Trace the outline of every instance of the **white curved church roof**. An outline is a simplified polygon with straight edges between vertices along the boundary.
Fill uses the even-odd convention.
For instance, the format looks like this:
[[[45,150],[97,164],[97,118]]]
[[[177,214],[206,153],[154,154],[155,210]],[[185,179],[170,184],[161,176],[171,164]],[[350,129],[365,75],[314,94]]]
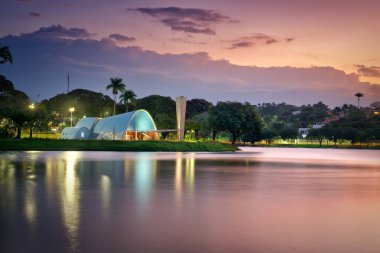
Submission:
[[[67,127],[63,129],[61,133],[61,139],[88,139],[90,135],[90,131],[88,128],[84,127]]]
[[[155,124],[150,114],[145,110],[137,110],[101,119],[95,117],[91,117],[83,118],[79,120],[75,127],[68,127],[64,129],[61,134],[61,138],[68,139],[83,139],[83,133],[81,132],[86,132],[85,139],[94,139],[117,140],[124,140],[127,131],[140,132],[156,131],[157,129]]]
[[[93,129],[91,138],[94,139],[123,140],[125,136],[126,131],[135,131],[140,132],[153,131],[157,130],[156,126],[150,114],[145,110],[138,110],[126,113],[113,116],[101,119],[96,123]]]
[[[100,118],[94,117],[85,117],[87,118],[83,118],[79,120],[75,126],[75,127],[79,128],[81,127],[85,127],[90,130],[91,130],[94,125],[99,119]]]

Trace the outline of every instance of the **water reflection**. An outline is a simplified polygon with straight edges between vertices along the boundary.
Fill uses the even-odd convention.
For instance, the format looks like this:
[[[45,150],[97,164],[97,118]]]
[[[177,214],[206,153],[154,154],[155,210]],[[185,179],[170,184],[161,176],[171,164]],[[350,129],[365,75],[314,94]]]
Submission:
[[[65,172],[64,176],[64,185],[62,185],[60,190],[61,194],[61,198],[63,221],[64,225],[67,231],[67,236],[70,243],[70,247],[72,251],[77,251],[79,242],[78,241],[79,228],[80,216],[80,194],[79,190],[80,184],[79,180],[76,174],[76,166],[81,153],[77,152],[69,151],[71,152],[65,152],[62,157],[63,161],[58,164],[62,165],[58,167],[58,169]]]
[[[176,155],[176,164],[175,169],[174,186],[177,204],[178,202],[179,204],[182,196],[182,171],[183,157],[182,159],[183,154],[180,152],[179,151]]]
[[[135,181],[136,195],[142,212],[143,211],[150,206],[149,205],[152,193],[152,189],[155,183],[157,171],[157,161],[150,159],[150,153],[139,153],[136,160],[136,164],[134,172],[135,172],[135,176],[134,181]]]
[[[191,153],[187,156],[186,161],[186,181],[187,187],[190,192],[193,192],[194,188],[195,172],[195,157],[194,153]]]
[[[26,219],[30,227],[30,230],[33,232],[37,214],[37,210],[35,198],[35,190],[36,186],[34,182],[27,182],[25,188],[24,208],[24,211]]]
[[[10,213],[14,213],[16,207],[15,206],[15,201],[9,201],[14,199],[15,197],[16,190],[15,171],[15,165],[10,160],[6,159],[0,159],[0,188],[1,196],[0,200],[2,199],[6,201],[7,201],[7,209],[8,207]],[[11,158],[15,159],[15,155],[10,155]]]
[[[109,212],[110,205],[111,199],[111,185],[112,183],[110,177],[106,175],[101,175],[100,184],[101,195],[103,214],[104,216],[108,216]]]
[[[36,184],[35,180],[36,178],[36,174],[35,161],[38,157],[39,152],[28,151],[30,152],[27,152],[29,159],[22,162],[22,170],[26,178],[25,188],[24,205],[24,210],[25,218],[29,226],[29,232],[33,234],[37,215],[37,209],[35,196],[36,192]]]
[[[186,154],[180,152],[176,153],[174,175],[174,187],[176,200],[177,204],[181,204],[184,192],[188,197],[193,196],[195,179],[195,154],[193,153]],[[186,185],[186,191],[182,188]],[[184,182],[183,180],[184,177]]]
[[[376,253],[380,245],[378,238],[380,223],[380,169],[379,152],[360,152],[361,158],[355,161],[356,151],[329,152],[328,159],[321,160],[322,152],[297,150],[300,160],[292,149],[288,159],[285,150],[259,149],[254,151],[230,154],[187,153],[47,152],[32,152],[0,153],[0,252],[207,252],[315,252]]]

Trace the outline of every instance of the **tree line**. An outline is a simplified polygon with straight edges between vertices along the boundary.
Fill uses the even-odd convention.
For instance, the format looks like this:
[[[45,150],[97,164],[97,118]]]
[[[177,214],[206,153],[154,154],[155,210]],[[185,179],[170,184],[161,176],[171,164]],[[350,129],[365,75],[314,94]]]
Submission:
[[[319,129],[311,129],[306,139],[319,140],[322,145],[322,140],[330,141],[336,144],[346,139],[353,143],[379,140],[380,124],[378,115],[367,114],[369,110],[379,110],[380,102],[374,103],[368,108],[358,108],[352,105],[345,105],[330,110],[327,105],[320,102],[316,104],[297,107],[283,103],[278,104],[270,103],[255,105],[233,101],[219,102],[215,105],[204,99],[192,99],[187,101],[186,120],[186,134],[196,140],[207,139],[216,139],[221,136],[226,136],[232,143],[241,142],[254,144],[259,141],[264,140],[269,146],[274,139],[294,140],[300,137],[298,127],[308,127],[322,121],[327,117],[340,115],[340,119],[330,123]],[[32,128],[47,132],[50,126],[56,126],[68,120],[69,114],[68,108],[75,107],[75,120],[85,116],[106,117],[112,115],[114,110],[116,114],[132,110],[145,109],[150,112],[159,129],[172,129],[176,128],[175,102],[172,98],[158,95],[152,95],[137,99],[133,90],[121,89],[120,101],[116,101],[116,95],[112,98],[99,92],[82,89],[77,89],[65,94],[60,94],[35,104],[33,109],[29,108],[31,101],[25,93],[14,88],[13,83],[0,75],[0,116],[12,120],[17,127],[16,137],[21,138],[21,128]],[[5,128],[4,124],[1,129],[4,136]],[[124,96],[125,92],[129,92],[128,98]]]
[[[322,128],[310,130],[306,139],[324,141],[331,141],[336,144],[343,140],[348,140],[354,143],[380,139],[379,134],[380,130],[379,114],[372,114],[380,111],[380,102],[373,103],[368,107],[360,107],[360,100],[364,95],[357,92],[358,106],[346,105],[332,109],[322,102],[299,106],[282,103],[264,103],[255,105],[233,101],[223,101],[215,104],[200,98],[188,100],[186,114],[186,135],[197,140],[206,139],[214,139],[225,137],[233,143],[240,142],[255,144],[256,142],[264,140],[269,146],[275,138],[291,141],[300,138],[298,128],[304,128],[323,123],[326,119],[336,117],[333,121],[324,123]],[[21,138],[21,128],[29,128],[32,136],[32,129],[47,131],[52,126],[66,127],[68,119],[70,106],[75,108],[75,120],[86,116],[99,117],[104,117],[139,109],[144,109],[150,112],[159,129],[172,129],[176,127],[175,102],[171,97],[156,95],[138,98],[133,90],[127,89],[123,79],[116,77],[110,79],[110,83],[105,86],[105,90],[111,90],[113,98],[98,92],[82,89],[78,89],[46,99],[38,103],[33,103],[25,93],[16,89],[11,81],[0,75],[0,115],[2,119],[0,129],[0,136],[14,136]],[[0,64],[12,63],[13,59],[8,47],[0,47]],[[13,122],[17,129],[16,133],[12,133],[8,123]]]

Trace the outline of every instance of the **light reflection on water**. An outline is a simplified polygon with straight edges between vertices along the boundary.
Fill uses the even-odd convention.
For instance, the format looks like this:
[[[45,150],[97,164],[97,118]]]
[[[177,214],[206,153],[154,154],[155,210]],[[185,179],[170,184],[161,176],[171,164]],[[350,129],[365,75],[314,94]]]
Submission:
[[[57,162],[60,166],[57,168],[64,173],[64,182],[60,186],[60,190],[61,196],[60,198],[62,207],[63,223],[66,229],[71,251],[76,251],[78,247],[78,235],[79,231],[80,211],[80,184],[79,180],[77,176],[77,172],[76,167],[81,156],[81,152],[64,152],[62,157],[62,161]]]
[[[154,186],[156,179],[157,161],[149,159],[149,153],[139,153],[137,158],[135,161],[136,165],[135,166],[135,178],[134,182],[137,200],[139,201],[139,205],[142,210],[148,208],[150,203],[151,193],[152,195],[152,189]]]
[[[378,252],[380,228],[380,151],[357,150],[282,149],[248,148],[242,152],[232,153],[135,153],[111,152],[0,152],[0,252],[286,252]]]

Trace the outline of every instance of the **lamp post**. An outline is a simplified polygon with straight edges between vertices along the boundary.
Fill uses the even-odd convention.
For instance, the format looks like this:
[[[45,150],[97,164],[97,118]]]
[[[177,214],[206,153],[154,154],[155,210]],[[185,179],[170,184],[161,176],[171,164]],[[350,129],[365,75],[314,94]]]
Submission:
[[[32,119],[30,120],[31,122],[30,123],[30,127],[29,138],[32,139],[33,132],[31,131],[33,131],[32,128]],[[34,103],[33,103],[29,105],[29,109],[32,111],[33,111],[35,107]]]
[[[71,124],[71,128],[73,124],[73,119],[72,115],[75,110],[75,108],[74,107],[70,107],[69,110],[71,114],[70,120]]]

